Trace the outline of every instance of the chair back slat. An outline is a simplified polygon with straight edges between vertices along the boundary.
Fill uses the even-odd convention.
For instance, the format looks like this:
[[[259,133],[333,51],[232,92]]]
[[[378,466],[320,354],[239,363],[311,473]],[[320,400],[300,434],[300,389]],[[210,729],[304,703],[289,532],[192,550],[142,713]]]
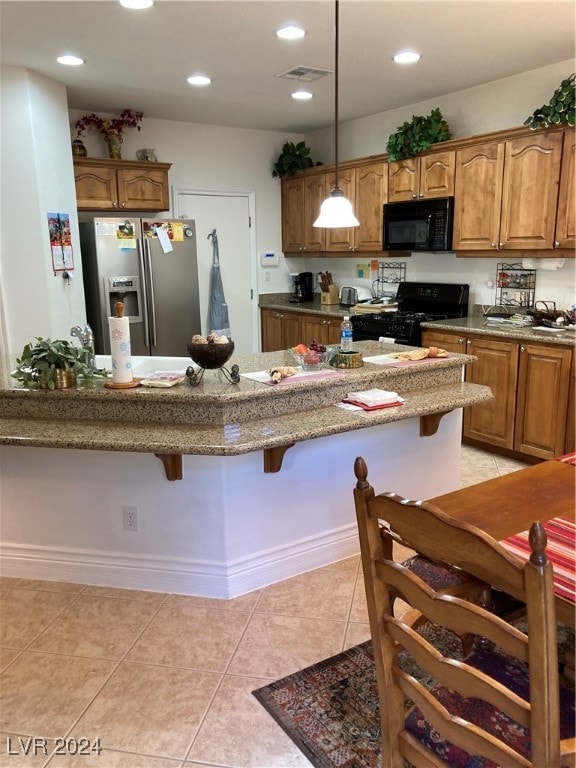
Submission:
[[[410,652],[416,663],[440,684],[457,691],[462,695],[480,698],[499,708],[525,727],[530,727],[530,704],[504,686],[480,671],[462,661],[444,657],[417,632],[393,618],[385,618],[390,636],[404,648]],[[427,689],[415,679],[411,684],[413,691]]]
[[[452,743],[460,746],[471,754],[481,754],[498,765],[508,768],[533,768],[532,762],[527,760],[500,740],[495,738],[478,727],[460,718],[452,716],[424,687],[413,687],[411,677],[398,668],[398,683],[404,694],[412,699],[428,722],[446,738]]]
[[[392,586],[408,604],[414,607],[430,621],[448,628],[457,635],[468,633],[478,636],[487,637],[504,650],[523,661],[528,662],[528,645],[527,636],[517,628],[491,613],[481,610],[477,605],[456,597],[438,594],[431,588],[401,564],[389,560],[377,559],[374,563],[375,572],[383,582]]]
[[[390,492],[375,496],[370,504],[369,515],[387,521],[390,526],[406,543],[418,552],[435,561],[450,563],[490,584],[488,576],[493,579],[492,585],[509,593],[520,599],[523,589],[523,574],[518,568],[518,560],[487,534],[476,527],[450,517],[435,506],[424,501],[406,500]]]

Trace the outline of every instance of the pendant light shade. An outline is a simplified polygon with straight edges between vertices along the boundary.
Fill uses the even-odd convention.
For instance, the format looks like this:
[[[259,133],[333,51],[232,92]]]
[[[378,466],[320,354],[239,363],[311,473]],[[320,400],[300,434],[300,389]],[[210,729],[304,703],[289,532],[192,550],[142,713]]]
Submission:
[[[342,191],[339,187],[334,187],[331,191],[329,197],[322,203],[319,216],[314,223],[314,227],[331,228],[346,228],[359,226],[359,222],[354,214],[351,203],[344,195]]]
[[[346,228],[359,226],[359,222],[353,213],[352,204],[344,195],[338,184],[338,120],[339,60],[339,0],[335,0],[335,67],[334,71],[335,77],[335,118],[334,122],[335,136],[335,183],[327,199],[322,203],[320,213],[312,226],[323,228]]]

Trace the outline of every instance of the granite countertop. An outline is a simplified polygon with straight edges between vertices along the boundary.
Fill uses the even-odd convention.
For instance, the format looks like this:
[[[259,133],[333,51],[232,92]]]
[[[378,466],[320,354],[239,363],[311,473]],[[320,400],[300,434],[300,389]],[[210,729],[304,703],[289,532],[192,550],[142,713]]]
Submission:
[[[474,356],[454,355],[449,358],[394,367],[366,363],[362,368],[340,371],[332,377],[271,386],[242,376],[238,385],[227,383],[220,371],[206,371],[200,386],[192,387],[187,381],[169,389],[138,388],[119,390],[106,389],[101,381],[94,385],[55,391],[23,389],[9,374],[11,361],[4,360],[0,370],[0,444],[140,452],[227,455],[246,453],[381,424],[451,410],[491,399],[490,388],[461,382],[463,365],[475,361]],[[396,391],[407,400],[402,406],[374,411],[347,411],[337,405],[348,393],[374,387]],[[262,371],[272,366],[294,364],[290,351],[232,357],[227,365],[238,364],[242,373]],[[367,356],[402,350],[398,345],[384,345],[378,342],[361,342],[353,345]]]
[[[275,294],[259,294],[259,307],[262,309],[279,309],[298,313],[313,314],[317,314],[323,316],[341,318],[360,313],[353,307],[344,307],[339,304],[321,304],[321,296],[319,293],[315,294],[312,302],[297,303],[290,303],[289,299],[292,294],[286,293],[279,293]],[[386,306],[387,305],[383,305],[383,310]]]
[[[576,342],[576,326],[568,326],[567,330],[560,332],[541,330],[537,330],[531,326],[516,326],[505,324],[488,323],[485,317],[469,317],[468,318],[440,320],[422,323],[422,327],[434,330],[441,330],[466,333],[473,333],[479,335],[544,343],[555,345],[574,346]]]

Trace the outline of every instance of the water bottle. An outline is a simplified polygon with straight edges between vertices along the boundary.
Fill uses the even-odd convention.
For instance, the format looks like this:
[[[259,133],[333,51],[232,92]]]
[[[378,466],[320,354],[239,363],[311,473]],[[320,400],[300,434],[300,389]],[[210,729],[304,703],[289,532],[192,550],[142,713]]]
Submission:
[[[351,351],[352,349],[353,328],[349,316],[345,316],[343,321],[341,325],[341,335],[340,348],[342,352]]]

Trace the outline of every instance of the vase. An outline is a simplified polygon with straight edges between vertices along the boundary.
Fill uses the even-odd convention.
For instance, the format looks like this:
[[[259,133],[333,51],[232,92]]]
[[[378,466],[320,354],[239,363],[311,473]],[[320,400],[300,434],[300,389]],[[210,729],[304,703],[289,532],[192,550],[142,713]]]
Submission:
[[[75,139],[72,143],[72,155],[75,157],[87,157],[87,152],[86,147],[80,139]]]
[[[76,373],[74,369],[65,370],[61,369],[55,369],[53,380],[55,389],[62,389],[76,387],[77,381]]]
[[[121,159],[121,153],[122,135],[118,132],[111,131],[107,133],[106,132],[105,137],[108,145],[109,153],[109,157],[112,159]]]

